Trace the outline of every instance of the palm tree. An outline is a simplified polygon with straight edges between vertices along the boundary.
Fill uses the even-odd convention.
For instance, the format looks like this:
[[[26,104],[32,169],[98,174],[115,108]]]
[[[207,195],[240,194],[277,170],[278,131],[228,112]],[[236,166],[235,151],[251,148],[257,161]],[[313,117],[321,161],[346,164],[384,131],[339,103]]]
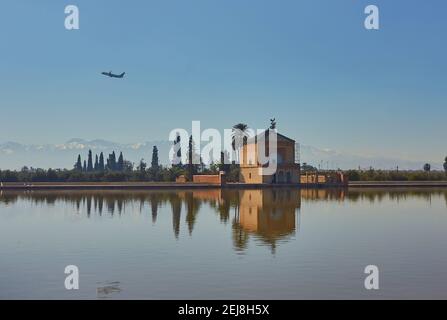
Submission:
[[[233,151],[237,154],[239,153],[235,152],[240,149],[243,145],[244,144],[247,137],[247,135],[248,125],[243,123],[239,123],[235,125],[234,125],[232,129],[233,133],[232,134],[232,145]]]

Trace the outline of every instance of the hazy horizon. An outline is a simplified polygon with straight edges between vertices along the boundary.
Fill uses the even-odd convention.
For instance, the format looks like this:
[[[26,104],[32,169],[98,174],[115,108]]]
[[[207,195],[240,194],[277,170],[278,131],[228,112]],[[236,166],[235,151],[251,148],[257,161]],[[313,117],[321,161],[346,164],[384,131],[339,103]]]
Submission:
[[[94,156],[102,151],[106,156],[113,151],[118,152],[122,151],[126,159],[137,165],[142,157],[147,163],[151,160],[153,146],[158,146],[160,163],[164,165],[170,165],[169,152],[173,143],[167,139],[163,140],[143,140],[127,143],[121,143],[103,139],[92,139],[72,138],[67,141],[54,144],[36,144],[30,145],[18,143],[13,141],[5,142],[0,141],[0,169],[20,170],[23,166],[46,169],[51,168],[71,169],[79,154],[83,160],[87,158],[88,150],[92,150]],[[324,169],[356,169],[360,167],[364,169],[371,167],[376,169],[395,170],[397,165],[401,170],[421,170],[425,163],[430,163],[433,170],[443,170],[442,159],[433,160],[433,159],[412,160],[401,158],[389,158],[378,155],[370,155],[366,156],[341,152],[337,150],[304,144],[300,143],[300,162]],[[202,142],[202,148],[207,144]]]

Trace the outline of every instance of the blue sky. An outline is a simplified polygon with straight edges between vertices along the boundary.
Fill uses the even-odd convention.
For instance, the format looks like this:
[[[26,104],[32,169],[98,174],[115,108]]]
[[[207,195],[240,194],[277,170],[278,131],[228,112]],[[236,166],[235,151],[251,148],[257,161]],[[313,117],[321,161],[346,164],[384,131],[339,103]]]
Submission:
[[[238,122],[245,122],[255,128],[265,128],[270,117],[277,117],[279,131],[305,144],[364,155],[379,155],[440,162],[446,154],[447,84],[446,2],[442,0],[421,1],[343,0],[270,0],[110,1],[89,0],[45,1],[3,0],[0,12],[0,115],[0,142],[11,141],[36,144],[61,143],[73,137],[89,139],[101,138],[123,143],[167,139],[170,130],[177,127],[190,128],[192,120],[200,120],[203,128],[228,128]],[[64,27],[64,7],[69,4],[78,5],[80,12],[80,31],[67,31]],[[377,4],[380,10],[380,31],[364,30],[364,9],[369,4]],[[127,72],[124,81],[102,77],[100,71]]]

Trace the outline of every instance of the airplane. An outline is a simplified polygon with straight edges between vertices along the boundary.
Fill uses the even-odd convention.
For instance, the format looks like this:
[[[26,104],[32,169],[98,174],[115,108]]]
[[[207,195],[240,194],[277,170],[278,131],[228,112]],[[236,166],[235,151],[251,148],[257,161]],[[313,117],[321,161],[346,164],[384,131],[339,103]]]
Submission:
[[[111,72],[103,72],[100,74],[113,78],[123,78],[125,74],[125,72],[122,73],[118,75],[119,74],[114,74],[110,71]]]

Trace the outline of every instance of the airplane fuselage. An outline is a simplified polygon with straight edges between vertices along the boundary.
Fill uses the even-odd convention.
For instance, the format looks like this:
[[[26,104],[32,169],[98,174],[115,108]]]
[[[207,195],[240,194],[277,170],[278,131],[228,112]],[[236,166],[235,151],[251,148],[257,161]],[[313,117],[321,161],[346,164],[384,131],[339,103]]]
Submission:
[[[111,72],[102,72],[102,76],[103,75],[113,78],[123,78],[125,74],[125,72],[122,72],[124,73],[117,75],[119,74],[114,74]]]

